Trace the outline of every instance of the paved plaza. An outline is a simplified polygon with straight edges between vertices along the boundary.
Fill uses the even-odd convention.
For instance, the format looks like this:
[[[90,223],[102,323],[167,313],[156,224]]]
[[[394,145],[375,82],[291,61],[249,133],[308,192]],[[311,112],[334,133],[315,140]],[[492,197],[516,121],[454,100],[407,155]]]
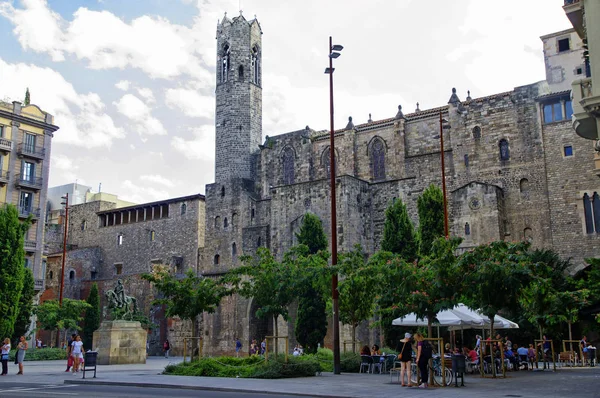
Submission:
[[[82,395],[81,390],[89,397],[109,397],[106,386],[126,388],[137,387],[137,396],[144,396],[143,389],[147,389],[149,397],[156,388],[172,390],[181,389],[181,395],[189,396],[188,390],[218,391],[234,393],[245,392],[267,395],[295,395],[317,397],[354,397],[391,396],[414,397],[427,396],[450,397],[532,397],[600,397],[600,367],[590,368],[560,368],[556,371],[510,372],[506,379],[483,379],[474,375],[467,375],[465,379],[466,387],[430,388],[426,390],[402,387],[398,384],[391,384],[389,375],[357,374],[334,375],[330,373],[324,373],[320,376],[308,378],[269,380],[233,378],[170,376],[160,374],[167,364],[180,362],[181,358],[168,359],[152,357],[144,365],[113,365],[99,366],[96,380],[88,374],[84,380],[81,373],[75,375],[64,372],[66,361],[25,362],[25,376],[15,376],[16,368],[13,364],[9,369],[9,376],[0,378],[0,396],[33,396],[58,397],[66,395]],[[78,394],[72,385],[77,384]],[[170,396],[178,396],[169,391]]]

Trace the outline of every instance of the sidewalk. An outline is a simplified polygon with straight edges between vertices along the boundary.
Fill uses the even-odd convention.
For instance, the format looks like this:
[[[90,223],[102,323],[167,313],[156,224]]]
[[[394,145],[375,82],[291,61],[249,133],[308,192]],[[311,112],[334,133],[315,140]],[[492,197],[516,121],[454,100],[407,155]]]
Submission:
[[[375,395],[384,396],[399,394],[407,398],[425,395],[466,398],[483,396],[488,397],[524,396],[535,398],[563,397],[575,394],[579,397],[595,397],[600,383],[600,368],[566,369],[555,372],[546,371],[532,372],[522,371],[508,373],[507,379],[482,379],[476,375],[466,375],[465,380],[466,388],[430,388],[426,390],[415,388],[404,388],[397,384],[390,384],[390,375],[354,374],[334,375],[328,372],[320,376],[308,378],[269,380],[255,379],[178,376],[170,376],[160,374],[167,364],[181,362],[181,358],[166,359],[158,357],[150,357],[146,364],[134,365],[111,365],[99,366],[96,379],[91,378],[94,373],[86,374],[86,379],[82,379],[82,374],[64,373],[65,361],[25,362],[25,377],[15,376],[16,368],[13,364],[9,369],[10,376],[0,379],[0,386],[2,381],[17,380],[29,383],[44,384],[102,384],[175,389],[181,388],[186,389],[250,392],[264,394],[289,394],[316,397],[367,397]]]

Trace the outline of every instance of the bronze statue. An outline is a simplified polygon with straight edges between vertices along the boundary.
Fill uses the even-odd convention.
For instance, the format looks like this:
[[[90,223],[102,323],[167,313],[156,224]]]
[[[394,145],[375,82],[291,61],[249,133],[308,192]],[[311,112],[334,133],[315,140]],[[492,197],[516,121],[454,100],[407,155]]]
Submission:
[[[137,301],[135,297],[125,295],[124,291],[124,287],[121,279],[117,280],[117,284],[113,290],[108,290],[104,293],[108,301],[108,309],[117,309],[121,310],[119,316],[120,319],[125,319],[134,315],[138,312]]]

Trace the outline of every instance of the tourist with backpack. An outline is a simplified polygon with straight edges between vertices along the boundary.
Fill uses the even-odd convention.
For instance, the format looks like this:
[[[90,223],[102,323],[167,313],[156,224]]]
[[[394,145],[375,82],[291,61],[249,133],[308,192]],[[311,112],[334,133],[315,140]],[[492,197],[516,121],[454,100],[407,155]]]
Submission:
[[[417,363],[421,376],[421,382],[418,388],[428,388],[428,363],[432,356],[433,352],[433,348],[430,342],[425,340],[421,333],[415,333],[415,339],[417,342]]]

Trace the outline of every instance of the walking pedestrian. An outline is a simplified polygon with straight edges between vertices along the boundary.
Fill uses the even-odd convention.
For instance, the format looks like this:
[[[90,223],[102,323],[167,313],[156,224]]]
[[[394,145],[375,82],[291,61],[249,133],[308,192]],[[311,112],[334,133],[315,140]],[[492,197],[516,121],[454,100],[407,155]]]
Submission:
[[[79,335],[76,335],[75,339],[72,343],[71,346],[72,344],[71,354],[73,358],[73,367],[72,372],[75,373],[79,372],[79,367],[80,363],[83,358],[83,344]]]
[[[19,371],[18,371],[17,375],[23,375],[23,363],[27,349],[28,349],[28,344],[24,336],[20,336],[20,341],[17,346],[16,361],[18,364]]]
[[[421,375],[421,383],[418,388],[428,388],[428,364],[429,360],[432,356],[432,347],[430,342],[426,341],[421,333],[415,333],[415,339],[417,342],[417,364],[419,368]]]
[[[168,339],[164,341],[163,348],[165,354],[165,358],[167,358],[168,360],[169,355],[170,347],[171,349]]]
[[[11,346],[9,338],[5,338],[1,349],[1,355],[2,371],[1,375],[3,376],[8,374],[8,362],[9,354]]]
[[[75,341],[76,334],[72,334],[66,345],[67,357],[67,367],[65,371],[65,372],[69,372],[71,368],[73,365],[73,358],[71,354],[72,345],[73,341]]]
[[[406,386],[412,387],[411,376],[412,348],[411,341],[411,337],[412,337],[410,333],[405,333],[404,339],[400,340],[402,347],[398,355],[398,357],[401,363],[400,378],[402,388]],[[405,378],[405,374],[407,382],[404,382]]]
[[[242,348],[242,344],[239,338],[236,338],[235,346],[236,356],[239,357],[239,354]]]

